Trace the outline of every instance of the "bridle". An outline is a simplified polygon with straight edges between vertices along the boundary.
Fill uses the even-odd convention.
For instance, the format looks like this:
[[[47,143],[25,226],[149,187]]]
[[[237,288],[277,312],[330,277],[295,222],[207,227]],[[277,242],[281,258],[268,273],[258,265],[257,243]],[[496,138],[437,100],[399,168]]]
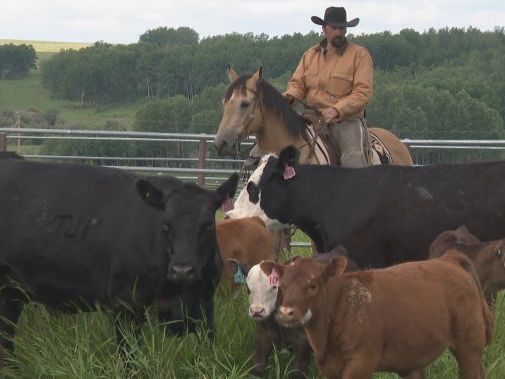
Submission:
[[[260,114],[260,126],[264,128],[265,126],[263,111],[263,108],[259,99],[258,92],[258,84],[254,90],[246,86],[246,90],[252,93],[255,97],[254,103],[251,111],[249,115],[245,119],[241,126],[241,132],[239,135],[235,144],[235,152],[237,158],[244,157],[247,153],[247,156],[254,147],[254,143],[250,148],[243,150],[240,150],[241,142],[249,136],[249,127],[254,118],[257,108],[259,108]]]

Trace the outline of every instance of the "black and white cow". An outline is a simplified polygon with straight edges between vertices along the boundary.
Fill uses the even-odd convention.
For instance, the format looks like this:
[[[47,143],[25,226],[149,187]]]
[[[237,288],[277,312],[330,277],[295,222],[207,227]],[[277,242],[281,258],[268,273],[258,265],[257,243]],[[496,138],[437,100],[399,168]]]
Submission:
[[[213,334],[213,296],[222,265],[217,249],[215,229],[215,212],[227,198],[232,197],[236,190],[238,177],[235,173],[215,191],[209,191],[192,184],[186,184],[175,178],[147,180],[121,170],[86,165],[42,163],[0,158],[0,316],[1,348],[13,349],[9,337],[14,333],[14,327],[25,301],[33,300],[55,309],[72,312],[78,308],[91,310],[98,304],[111,309],[117,314],[133,316],[135,320],[141,321],[145,307],[153,303],[158,306],[159,318],[163,321],[178,321],[167,325],[174,332],[194,331],[198,319],[206,322]],[[126,307],[134,312],[125,312]]]
[[[418,167],[398,166],[378,166],[360,169],[298,164],[297,151],[294,147],[286,147],[278,157],[272,156],[262,162],[258,169],[261,173],[259,183],[249,182],[247,187],[251,202],[259,204],[267,216],[284,224],[294,224],[311,237],[320,252],[329,251],[341,243],[348,251],[349,255],[360,267],[385,267],[400,262],[428,258],[430,243],[442,232],[464,224],[484,240],[501,239],[505,228],[505,161],[434,165]]]

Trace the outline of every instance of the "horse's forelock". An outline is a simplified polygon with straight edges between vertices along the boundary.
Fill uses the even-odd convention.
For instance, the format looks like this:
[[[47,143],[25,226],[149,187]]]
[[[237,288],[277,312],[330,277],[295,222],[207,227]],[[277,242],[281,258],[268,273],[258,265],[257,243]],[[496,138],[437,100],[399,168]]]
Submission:
[[[252,75],[251,74],[247,74],[241,76],[237,79],[231,84],[230,85],[227,90],[224,97],[225,102],[229,101],[235,91],[238,90],[244,95],[246,94],[247,89],[246,84],[248,80]]]

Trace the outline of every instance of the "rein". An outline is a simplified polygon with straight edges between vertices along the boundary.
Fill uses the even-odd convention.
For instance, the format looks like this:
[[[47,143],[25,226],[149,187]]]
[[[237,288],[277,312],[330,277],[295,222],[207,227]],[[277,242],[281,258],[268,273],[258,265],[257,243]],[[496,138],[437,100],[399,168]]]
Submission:
[[[249,136],[249,126],[253,119],[254,119],[254,115],[258,106],[261,118],[261,127],[265,127],[263,112],[263,109],[260,102],[257,89],[255,90],[246,87],[246,90],[250,92],[255,95],[255,99],[253,107],[251,112],[242,125],[242,132],[237,140],[236,147],[236,156],[240,158],[246,154],[249,154],[254,147],[255,145],[254,143],[252,147],[244,150],[240,150],[241,141]]]
[[[297,148],[300,152],[304,147],[309,146],[309,153],[308,157],[311,158],[315,153],[315,146],[320,135],[324,127],[325,128],[329,128],[329,123],[324,122],[324,124],[321,127],[317,128],[313,125],[313,132],[314,134],[312,138],[309,137],[305,138],[306,142]],[[303,105],[303,107],[312,111],[320,118],[318,120],[320,124],[323,123],[322,118],[321,120],[322,112],[315,107],[309,105],[303,101],[296,99],[299,103]]]

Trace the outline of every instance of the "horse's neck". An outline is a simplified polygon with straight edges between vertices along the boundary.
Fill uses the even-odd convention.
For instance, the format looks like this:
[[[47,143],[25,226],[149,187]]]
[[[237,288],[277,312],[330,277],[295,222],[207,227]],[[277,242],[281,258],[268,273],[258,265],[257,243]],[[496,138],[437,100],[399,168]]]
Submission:
[[[288,131],[285,121],[275,115],[268,113],[270,114],[265,114],[263,127],[260,132],[256,134],[257,143],[261,153],[264,154],[272,152],[277,153],[277,154],[287,146],[292,145],[300,150],[300,163],[319,164],[317,157],[313,154],[310,154],[310,150],[309,145],[305,139],[301,136],[297,137],[292,136]]]

